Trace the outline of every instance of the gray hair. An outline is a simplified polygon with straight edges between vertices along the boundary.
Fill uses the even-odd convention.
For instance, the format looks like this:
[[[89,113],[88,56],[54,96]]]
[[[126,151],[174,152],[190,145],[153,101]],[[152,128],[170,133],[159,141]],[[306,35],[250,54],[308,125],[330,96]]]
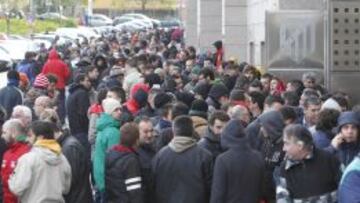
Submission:
[[[19,120],[25,119],[30,123],[32,120],[32,112],[30,108],[24,105],[19,105],[15,106],[13,110],[11,118],[12,116],[12,118],[21,119]]]
[[[248,112],[247,108],[239,105],[237,105],[235,106],[230,110],[229,115],[232,120],[243,120],[243,118]]]
[[[315,72],[307,72],[303,74],[302,77],[302,81],[309,80],[316,82],[317,80],[317,76]]]
[[[21,135],[26,134],[26,129],[21,120],[17,119],[11,119],[9,120],[8,120],[4,123],[3,128],[12,129],[13,129],[19,133],[18,135]]]

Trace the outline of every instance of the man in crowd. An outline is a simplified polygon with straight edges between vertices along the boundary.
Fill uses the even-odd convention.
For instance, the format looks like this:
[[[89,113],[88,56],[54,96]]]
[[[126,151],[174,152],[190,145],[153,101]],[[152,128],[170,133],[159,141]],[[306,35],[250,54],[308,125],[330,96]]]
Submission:
[[[12,193],[18,197],[20,202],[47,202],[51,201],[60,202],[64,202],[64,197],[62,196],[69,192],[71,183],[71,168],[66,158],[61,152],[61,147],[54,138],[54,134],[51,123],[42,121],[35,121],[30,127],[30,135],[29,139],[33,146],[30,152],[21,156],[15,169],[13,174],[10,178],[9,182],[9,187]]]
[[[261,154],[250,148],[244,129],[240,120],[230,120],[222,132],[221,141],[221,145],[223,148],[228,150],[217,157],[215,164],[211,197],[211,203],[230,202],[259,202],[262,196],[265,170],[265,164]]]
[[[105,202],[121,202],[144,203],[143,189],[144,191],[140,162],[135,150],[138,146],[139,140],[139,130],[138,126],[134,123],[127,123],[121,127],[120,131],[122,136],[121,135],[120,143],[112,147],[106,156],[105,169],[105,183],[106,193]],[[151,202],[151,199],[147,200]]]
[[[213,155],[214,159],[220,154],[223,152],[220,142],[221,135],[226,124],[230,119],[228,115],[223,111],[216,111],[210,115],[208,128],[205,134],[205,135],[198,143],[199,146],[207,150]]]
[[[8,81],[7,86],[0,89],[0,104],[6,111],[7,119],[11,116],[13,109],[16,105],[21,105],[23,102],[23,94],[19,88],[18,89],[20,78],[19,74],[18,72],[14,70],[10,70],[7,74],[7,79]]]
[[[89,120],[87,116],[87,113],[90,106],[89,92],[91,85],[89,78],[84,74],[80,74],[76,77],[74,85],[70,86],[69,91],[70,95],[68,96],[67,103],[66,108],[67,106],[67,112],[70,130],[71,134],[75,137],[87,148],[89,147],[87,134],[88,132]]]
[[[152,187],[152,178],[151,166],[152,160],[156,153],[155,149],[154,136],[154,131],[152,121],[147,117],[141,117],[139,123],[139,146],[137,150],[139,157],[140,164],[142,177],[142,182],[144,197],[144,201],[150,203],[151,203],[154,197],[152,195],[153,192]]]
[[[283,139],[284,145],[283,149],[286,154],[286,158],[275,175],[277,183],[277,202],[322,202],[333,203],[337,202],[337,188],[341,175],[340,168],[340,164],[336,157],[332,155],[314,147],[312,136],[308,129],[298,124],[293,124],[286,127],[284,131],[284,135]]]
[[[13,172],[19,158],[24,154],[30,151],[30,146],[26,142],[27,138],[26,133],[26,129],[21,121],[17,119],[10,119],[3,124],[2,133],[1,137],[4,139],[8,146],[3,158],[1,170],[1,180],[3,184],[2,186],[4,202],[9,203],[17,203],[18,201],[17,197],[9,191],[9,186],[8,181],[10,176]]]
[[[155,157],[153,163],[153,168],[155,188],[155,202],[162,203],[173,203],[177,202],[198,203],[204,203],[209,202],[212,176],[213,158],[209,152],[197,146],[195,138],[193,138],[194,131],[191,118],[187,116],[180,116],[175,118],[173,126],[174,137],[168,146],[164,147]]]

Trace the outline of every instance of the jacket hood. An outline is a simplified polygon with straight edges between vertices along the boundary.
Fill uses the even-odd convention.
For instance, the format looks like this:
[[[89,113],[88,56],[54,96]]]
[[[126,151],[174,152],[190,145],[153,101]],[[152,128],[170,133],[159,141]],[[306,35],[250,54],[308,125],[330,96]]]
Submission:
[[[357,116],[355,112],[352,112],[349,111],[341,113],[338,119],[338,130],[340,131],[342,126],[346,124],[353,124],[359,127],[359,121]]]
[[[49,53],[49,57],[48,57],[50,60],[54,60],[59,59],[59,56],[56,50],[57,49],[52,49]]]
[[[232,120],[228,122],[228,123],[224,128],[224,129],[220,138],[221,146],[223,149],[227,149],[239,146],[243,143],[247,142],[246,134],[243,126],[240,120]]]
[[[285,124],[282,116],[280,112],[276,111],[270,111],[263,114],[259,117],[259,120],[261,125],[265,130],[271,140],[274,141],[281,137],[283,133],[283,129],[285,128]]]
[[[207,120],[202,117],[198,116],[191,116],[191,118],[193,122],[194,129],[196,129],[198,127],[203,126],[207,126]]]
[[[190,116],[194,118],[193,120],[195,123],[195,121],[200,119],[201,120],[206,120],[208,117],[208,113],[206,112],[194,110],[190,110],[189,113]],[[207,121],[206,122],[207,124]]]
[[[106,128],[111,127],[120,128],[120,122],[112,117],[112,116],[106,113],[102,113],[98,120],[97,119],[96,128],[98,132],[104,130]]]
[[[50,165],[58,165],[62,162],[61,155],[61,148],[59,144],[54,140],[38,140],[34,145],[33,149],[32,150],[36,153],[40,155],[43,160],[45,160],[46,163]]]
[[[179,136],[175,136],[171,141],[169,144],[169,147],[174,151],[177,153],[181,153],[187,150],[192,147],[197,143],[195,138],[189,137]]]

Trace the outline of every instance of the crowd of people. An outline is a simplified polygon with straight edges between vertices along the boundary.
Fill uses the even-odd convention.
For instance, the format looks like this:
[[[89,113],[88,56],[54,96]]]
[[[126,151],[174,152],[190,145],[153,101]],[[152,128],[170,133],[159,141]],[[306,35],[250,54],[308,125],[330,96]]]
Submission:
[[[112,32],[97,39],[93,38],[81,42],[77,41],[59,46],[56,39],[49,51],[43,47],[38,53],[28,52],[23,60],[14,69],[7,72],[8,85],[0,90],[0,123],[2,135],[0,140],[1,174],[1,196],[4,203],[43,203],[56,202],[79,203],[227,203],[269,203],[273,202],[300,203],[354,203],[360,201],[360,106],[351,104],[349,95],[342,92],[328,92],[319,82],[315,73],[306,73],[299,79],[280,78],[270,73],[263,73],[252,65],[245,62],[239,63],[236,58],[225,59],[222,41],[213,43],[214,49],[200,54],[193,46],[185,46],[181,29],[164,30],[154,29],[134,32]]]

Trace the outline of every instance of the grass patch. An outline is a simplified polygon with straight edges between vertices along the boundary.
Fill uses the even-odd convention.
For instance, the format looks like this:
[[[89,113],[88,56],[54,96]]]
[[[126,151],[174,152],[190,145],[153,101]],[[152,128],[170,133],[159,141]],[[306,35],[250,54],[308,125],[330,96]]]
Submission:
[[[23,20],[15,19],[11,19],[10,22],[10,34],[26,35],[30,34],[32,29],[34,30],[34,33],[39,33],[47,31],[54,31],[59,27],[76,27],[76,23],[75,20],[71,19],[64,21],[61,22],[57,20],[36,20],[33,26],[32,26],[26,22],[28,21],[21,19]],[[0,33],[6,33],[7,31],[7,27],[6,20],[4,19],[0,19]]]

